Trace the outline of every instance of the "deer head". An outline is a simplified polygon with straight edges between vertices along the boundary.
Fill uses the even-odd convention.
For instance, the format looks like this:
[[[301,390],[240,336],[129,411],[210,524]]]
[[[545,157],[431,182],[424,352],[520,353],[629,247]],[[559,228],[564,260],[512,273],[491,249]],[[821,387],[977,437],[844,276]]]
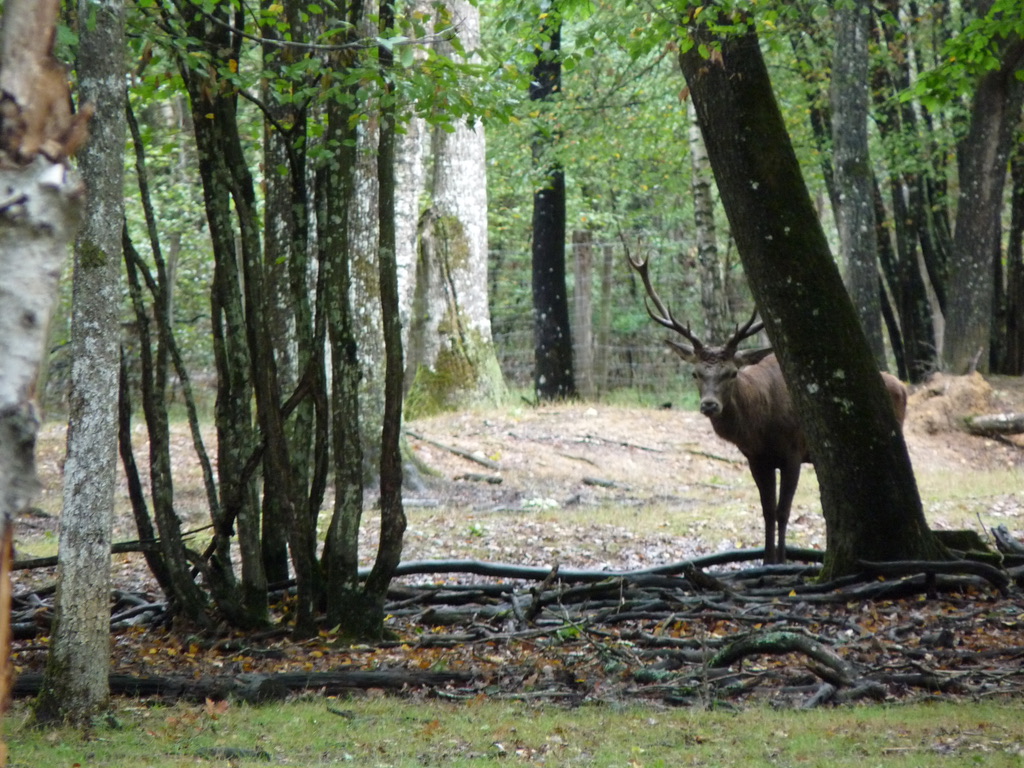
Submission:
[[[702,414],[711,418],[721,416],[740,369],[759,362],[772,353],[771,347],[739,351],[738,345],[744,340],[763,330],[763,322],[755,322],[756,310],[745,324],[737,327],[731,337],[721,346],[705,345],[690,329],[689,324],[683,325],[675,319],[654,288],[650,279],[647,259],[638,261],[630,257],[629,262],[642,279],[647,295],[645,306],[650,317],[664,327],[677,333],[687,340],[688,344],[670,340],[665,341],[680,357],[694,366],[693,375],[701,397],[700,408]]]

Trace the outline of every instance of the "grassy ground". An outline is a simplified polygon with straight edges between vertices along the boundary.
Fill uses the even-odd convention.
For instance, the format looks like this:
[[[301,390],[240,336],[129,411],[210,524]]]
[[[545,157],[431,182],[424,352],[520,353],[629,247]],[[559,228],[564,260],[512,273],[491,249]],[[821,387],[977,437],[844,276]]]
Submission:
[[[347,700],[311,698],[288,704],[257,708],[213,705],[147,708],[120,704],[116,712],[117,726],[98,728],[86,738],[74,731],[35,731],[24,725],[25,711],[19,709],[9,721],[7,737],[13,767],[28,768],[75,766],[158,768],[202,765],[243,767],[265,765],[449,766],[532,765],[567,766],[827,766],[833,768],[880,766],[923,768],[974,765],[1018,767],[1024,763],[1024,739],[1020,727],[1024,706],[1019,702],[990,702],[967,705],[944,703],[806,711],[777,711],[761,708],[732,712],[596,705],[570,709],[521,701],[420,702],[373,696]]]

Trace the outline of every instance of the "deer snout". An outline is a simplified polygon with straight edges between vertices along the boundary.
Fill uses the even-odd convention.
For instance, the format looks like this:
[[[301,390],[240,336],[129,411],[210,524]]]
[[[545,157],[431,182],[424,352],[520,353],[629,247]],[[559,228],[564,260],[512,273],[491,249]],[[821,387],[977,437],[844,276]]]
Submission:
[[[700,407],[700,412],[707,417],[713,417],[719,415],[722,409],[721,403],[717,399],[711,398],[705,398],[701,400]]]

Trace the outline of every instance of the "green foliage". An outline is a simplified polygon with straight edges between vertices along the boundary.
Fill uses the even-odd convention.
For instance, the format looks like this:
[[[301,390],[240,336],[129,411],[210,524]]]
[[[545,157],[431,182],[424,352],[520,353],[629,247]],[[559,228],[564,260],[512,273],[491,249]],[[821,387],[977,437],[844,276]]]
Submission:
[[[1003,53],[1008,43],[1024,36],[1024,17],[1019,0],[995,0],[983,18],[969,18],[961,31],[945,40],[941,48],[941,63],[923,72],[913,86],[902,95],[903,100],[920,99],[929,109],[937,110],[957,98],[969,95],[979,75],[1003,67]],[[1024,79],[1024,70],[1018,69],[1018,77]]]

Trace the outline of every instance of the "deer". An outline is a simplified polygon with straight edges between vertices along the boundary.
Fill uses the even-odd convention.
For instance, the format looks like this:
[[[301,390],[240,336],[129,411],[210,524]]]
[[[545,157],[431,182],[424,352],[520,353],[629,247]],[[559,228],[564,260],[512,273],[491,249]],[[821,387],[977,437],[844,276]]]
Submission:
[[[641,278],[646,291],[645,306],[650,317],[659,324],[683,337],[688,344],[669,339],[665,342],[685,361],[693,365],[693,375],[700,397],[699,411],[710,420],[714,432],[721,438],[735,445],[746,458],[750,472],[758,489],[764,522],[764,563],[784,564],[786,556],[786,531],[793,499],[798,485],[802,464],[811,462],[805,434],[776,357],[771,347],[740,350],[739,344],[763,330],[763,322],[756,322],[757,311],[720,346],[702,343],[689,327],[678,322],[662,301],[651,282],[647,259],[637,260],[630,256],[628,261]],[[895,376],[880,372],[901,428],[906,414],[907,394],[905,386]],[[775,472],[779,473],[778,490]]]

